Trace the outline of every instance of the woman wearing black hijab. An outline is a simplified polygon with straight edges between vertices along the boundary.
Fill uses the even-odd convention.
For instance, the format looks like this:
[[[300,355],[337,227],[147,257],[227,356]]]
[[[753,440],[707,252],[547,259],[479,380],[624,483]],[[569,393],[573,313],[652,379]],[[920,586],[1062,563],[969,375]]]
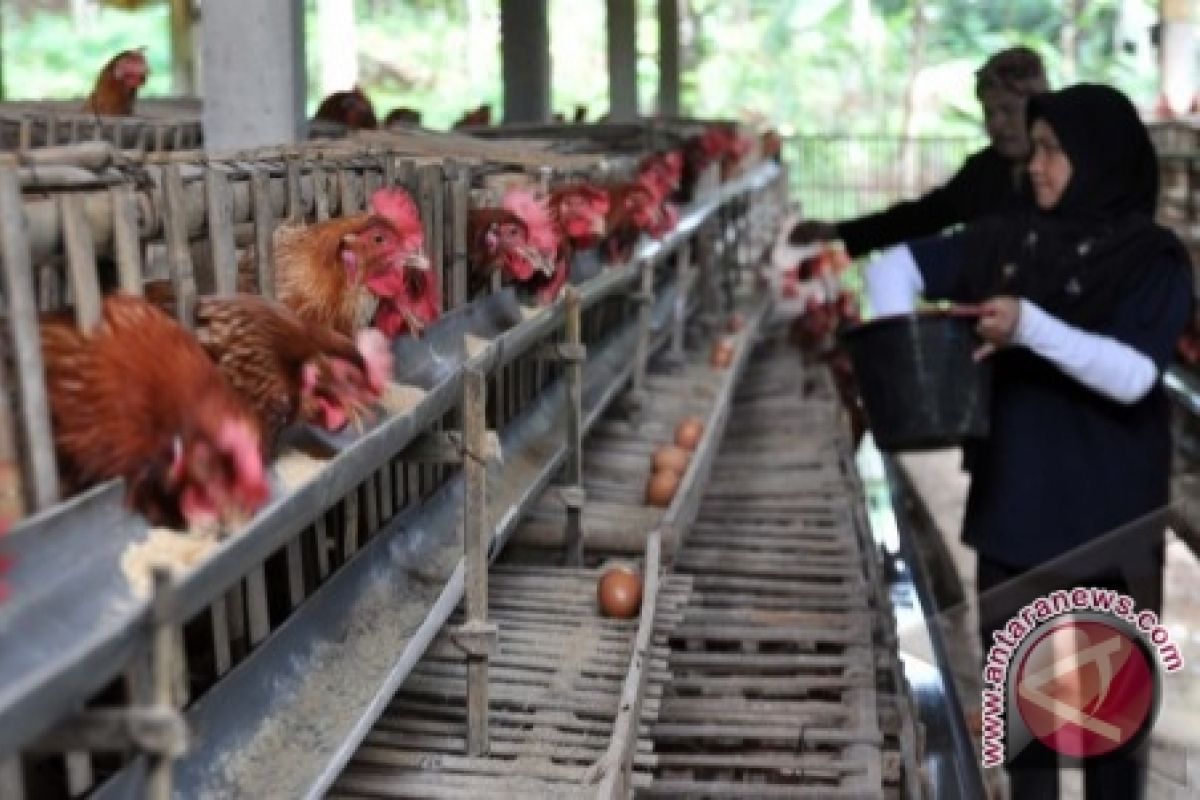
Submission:
[[[983,305],[978,331],[985,341],[979,355],[993,360],[990,435],[964,448],[971,479],[962,538],[977,551],[981,630],[985,656],[994,643],[992,634],[1038,595],[1072,586],[1105,586],[1131,594],[1138,607],[1161,613],[1163,512],[1168,504],[1170,456],[1169,409],[1161,378],[1192,311],[1192,273],[1187,253],[1174,235],[1152,222],[1158,190],[1156,157],[1146,131],[1129,99],[1110,86],[1080,85],[1030,99],[1028,119],[1033,151],[1028,168],[1037,208],[971,224],[960,232],[896,247],[867,268],[869,293],[875,314],[911,311],[917,295]],[[1144,792],[1144,747],[1107,760],[1085,762],[1088,798],[1137,798]],[[1035,747],[1008,767],[1014,798],[1057,797],[1056,765]]]

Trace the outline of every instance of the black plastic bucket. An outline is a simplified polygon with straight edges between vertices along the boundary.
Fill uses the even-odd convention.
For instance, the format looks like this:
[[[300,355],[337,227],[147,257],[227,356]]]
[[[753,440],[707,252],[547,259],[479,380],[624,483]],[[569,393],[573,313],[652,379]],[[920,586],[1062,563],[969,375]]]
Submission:
[[[973,319],[934,313],[880,318],[848,329],[841,336],[853,364],[857,384],[877,446],[888,452],[932,449],[956,445],[965,439],[987,436],[989,427],[991,368],[987,361],[975,362],[972,355],[981,342],[974,332],[976,323]]]

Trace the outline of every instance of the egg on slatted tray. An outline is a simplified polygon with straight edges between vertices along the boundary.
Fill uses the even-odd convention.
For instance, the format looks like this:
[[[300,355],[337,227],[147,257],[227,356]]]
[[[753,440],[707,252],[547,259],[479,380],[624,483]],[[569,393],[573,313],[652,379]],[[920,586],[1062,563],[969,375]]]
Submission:
[[[691,452],[695,449],[702,437],[704,428],[704,422],[700,417],[690,416],[681,421],[675,430],[675,445]]]
[[[655,471],[651,476],[646,485],[645,500],[646,504],[655,507],[665,508],[669,506],[677,491],[681,480],[681,474],[673,470],[665,469]]]
[[[664,444],[657,449],[653,457],[652,463],[654,471],[670,470],[681,474],[685,473],[691,458],[690,452],[680,447],[670,444]]]
[[[720,369],[727,369],[731,364],[733,359],[734,349],[732,342],[725,339],[721,339],[714,343],[710,355],[710,365],[715,368]]]
[[[629,567],[621,565],[609,568],[602,574],[597,584],[597,601],[603,616],[621,619],[630,619],[636,616],[640,608],[642,589],[642,581],[640,575]]]

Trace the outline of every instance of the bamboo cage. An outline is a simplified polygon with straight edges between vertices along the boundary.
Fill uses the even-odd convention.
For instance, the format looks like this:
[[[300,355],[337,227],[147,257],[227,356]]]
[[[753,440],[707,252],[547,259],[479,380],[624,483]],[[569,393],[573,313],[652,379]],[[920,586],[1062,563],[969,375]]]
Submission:
[[[0,151],[25,152],[36,148],[60,146],[92,141],[108,142],[119,148],[145,151],[186,150],[201,147],[202,139],[199,102],[188,100],[140,100],[137,105],[137,114],[129,117],[103,116],[84,111],[82,101],[13,101],[0,103]]]
[[[40,534],[73,527],[93,505],[119,493],[119,487],[102,488],[83,498],[64,498],[57,478],[36,323],[43,313],[68,311],[83,325],[97,318],[104,293],[119,291],[146,296],[190,326],[199,296],[243,292],[274,296],[271,234],[284,221],[309,223],[361,212],[376,187],[403,186],[417,202],[425,230],[427,253],[440,274],[444,312],[451,319],[490,297],[505,300],[498,285],[473,298],[469,292],[465,219],[471,208],[495,204],[508,185],[547,186],[584,177],[615,180],[631,175],[640,153],[560,153],[536,144],[383,132],[293,146],[223,154],[203,154],[181,132],[165,147],[144,130],[132,145],[119,137],[64,146],[38,146],[32,121],[17,132],[21,152],[0,155],[0,248],[3,320],[0,332],[0,507],[13,517],[31,516]],[[332,477],[347,490],[331,496],[314,490],[294,502],[258,557],[246,557],[210,600],[188,614],[172,645],[172,703],[186,708],[234,669],[391,522],[434,497],[457,469],[405,448],[425,435],[462,426],[463,407],[440,396],[428,402],[432,410],[369,470],[356,467],[355,479]],[[545,390],[564,376],[564,365],[527,343],[522,351],[488,354],[486,427],[500,431],[534,407]],[[738,248],[708,241],[720,230],[752,232],[759,248],[769,233],[749,214],[749,201],[731,197],[728,208],[700,229],[696,250],[646,273],[651,291],[683,276],[693,259],[704,269],[739,258]],[[589,348],[648,313],[636,292],[612,292],[582,311],[580,342]],[[97,782],[96,762],[85,751],[72,749],[64,758],[73,791],[85,791]],[[561,302],[543,314],[542,336],[550,346],[563,343]],[[146,692],[132,664],[127,679],[107,692],[131,703]],[[55,118],[46,131],[60,131],[64,116],[48,111]],[[766,194],[787,185],[776,179]],[[46,135],[45,144],[68,140]]]

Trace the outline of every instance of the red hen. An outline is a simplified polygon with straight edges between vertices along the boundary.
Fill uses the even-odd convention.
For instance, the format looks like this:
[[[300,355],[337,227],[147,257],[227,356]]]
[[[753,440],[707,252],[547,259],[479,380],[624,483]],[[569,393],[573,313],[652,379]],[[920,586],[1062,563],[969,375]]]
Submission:
[[[391,357],[383,336],[371,328],[358,333],[358,344],[327,327],[305,323],[288,309],[252,294],[229,297],[205,297],[199,301],[197,312],[197,338],[229,382],[256,415],[266,452],[271,453],[283,428],[300,420],[334,431],[339,430],[378,401],[391,375]]]
[[[83,332],[67,319],[48,319],[41,325],[47,388],[58,460],[68,487],[73,491],[117,476],[125,478],[128,503],[154,524],[179,528],[223,522],[249,515],[269,497],[260,446],[260,433],[251,414],[194,337],[161,311],[141,298],[117,295],[105,299],[101,321],[95,330]]]
[[[121,116],[132,116],[137,92],[146,81],[150,69],[142,50],[126,50],[113,57],[104,67],[98,76],[92,92],[85,103],[84,110],[102,115]]]

